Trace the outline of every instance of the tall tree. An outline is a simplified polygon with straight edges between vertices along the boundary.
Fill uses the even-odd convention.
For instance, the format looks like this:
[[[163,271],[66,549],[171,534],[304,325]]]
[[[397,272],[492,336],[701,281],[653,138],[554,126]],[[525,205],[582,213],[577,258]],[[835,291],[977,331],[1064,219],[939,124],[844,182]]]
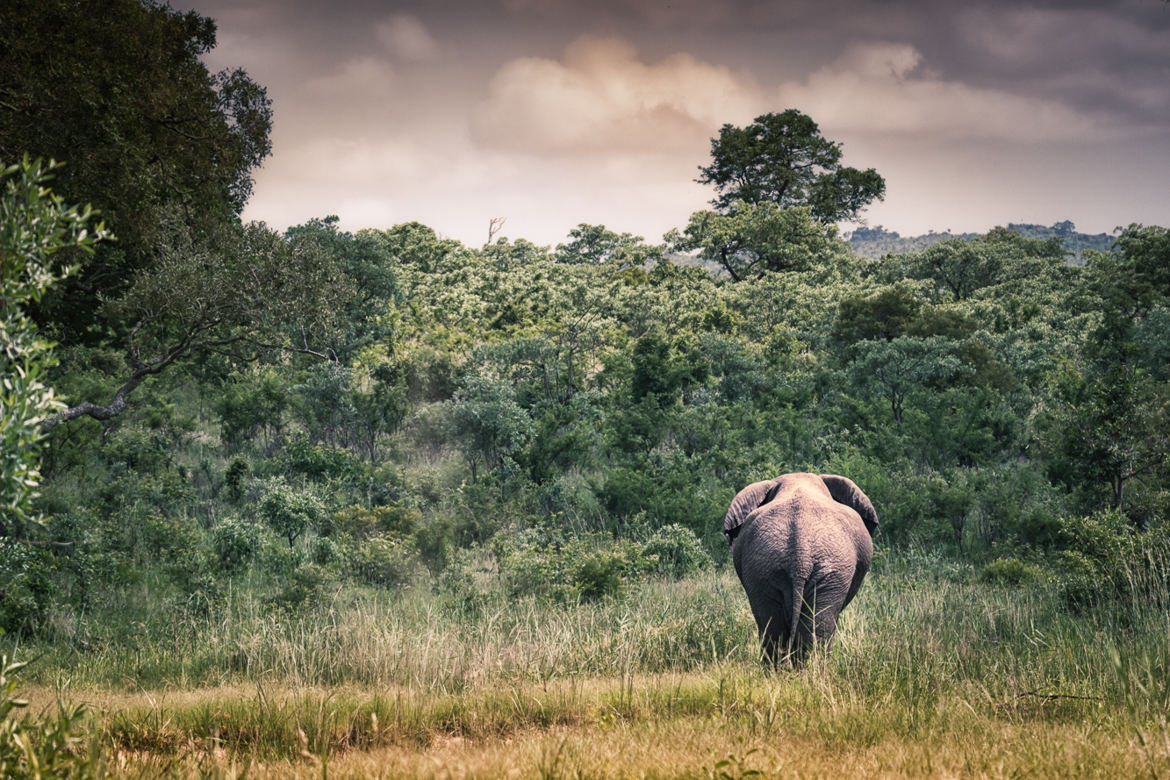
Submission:
[[[749,204],[774,203],[780,207],[809,206],[814,218],[824,223],[853,219],[869,203],[884,196],[886,182],[874,169],[861,170],[841,165],[841,145],[823,137],[816,122],[795,108],[763,115],[744,128],[725,123],[711,143],[712,164],[701,169],[700,183],[714,185],[719,195],[711,202],[724,213],[734,212],[739,201]]]
[[[46,301],[40,320],[51,319],[63,326],[62,337],[71,340],[83,336],[94,322],[99,298],[124,293],[134,273],[152,264],[168,213],[181,212],[188,228],[201,233],[237,216],[251,193],[251,172],[270,151],[271,105],[264,90],[239,69],[210,74],[200,58],[216,45],[216,23],[192,11],[180,12],[153,0],[6,0],[0,6],[0,160],[16,160],[24,153],[68,162],[54,186],[67,200],[89,202],[100,209],[119,242],[100,248],[83,270]]]

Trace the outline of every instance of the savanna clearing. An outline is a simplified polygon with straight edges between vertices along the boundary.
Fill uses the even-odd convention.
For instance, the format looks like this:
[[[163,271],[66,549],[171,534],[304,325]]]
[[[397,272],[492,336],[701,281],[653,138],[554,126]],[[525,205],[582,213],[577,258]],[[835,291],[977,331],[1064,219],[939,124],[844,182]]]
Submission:
[[[833,650],[800,671],[766,669],[758,663],[754,626],[734,573],[728,569],[672,582],[643,582],[603,602],[557,605],[492,598],[458,602],[421,588],[397,594],[339,589],[308,614],[266,618],[243,596],[162,635],[83,651],[56,646],[23,648],[21,655],[38,659],[23,672],[30,713],[48,719],[58,698],[88,708],[83,720],[89,768],[122,777],[744,777],[934,776],[987,777],[1165,777],[1170,771],[1170,696],[1164,683],[1170,661],[1170,618],[1164,593],[1071,611],[1041,581],[1012,586],[981,581],[974,568],[913,553],[879,555],[872,577],[847,613]]]

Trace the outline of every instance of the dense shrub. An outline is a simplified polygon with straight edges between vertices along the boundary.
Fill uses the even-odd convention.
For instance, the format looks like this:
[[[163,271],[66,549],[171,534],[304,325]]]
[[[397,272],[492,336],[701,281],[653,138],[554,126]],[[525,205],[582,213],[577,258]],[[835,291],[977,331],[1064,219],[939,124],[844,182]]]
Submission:
[[[261,528],[255,523],[237,516],[230,516],[219,523],[212,531],[212,549],[221,568],[228,573],[234,573],[242,570],[255,559],[260,548],[261,536]]]
[[[385,534],[410,535],[423,525],[423,518],[419,511],[398,502],[370,507],[354,505],[336,512],[332,515],[329,532],[345,534],[360,539],[376,534]]]
[[[1038,567],[1014,557],[1000,557],[986,564],[983,568],[981,574],[981,579],[986,582],[1000,585],[1015,586],[1040,579],[1043,575],[1043,571]]]
[[[1061,551],[1058,556],[1061,573],[1061,591],[1066,603],[1076,608],[1117,599],[1135,598],[1156,603],[1170,602],[1170,538],[1164,528],[1141,532],[1116,510],[1111,509],[1099,514],[1062,518],[1060,530]]]
[[[410,539],[387,534],[382,534],[355,542],[349,554],[349,567],[355,579],[366,584],[388,587],[399,587],[415,581],[423,571],[416,548]]]
[[[280,479],[269,480],[259,506],[260,515],[271,528],[287,540],[290,548],[298,537],[311,528],[316,528],[325,516],[325,507],[320,498],[310,490],[294,488]]]
[[[303,436],[294,436],[287,444],[281,462],[287,473],[303,475],[318,481],[333,479],[344,481],[352,480],[363,472],[364,466],[358,458],[345,449],[314,444]]]
[[[248,461],[241,456],[235,456],[226,469],[224,476],[224,484],[229,500],[234,503],[238,503],[244,495],[247,480],[250,471]]]
[[[648,566],[640,545],[627,541],[614,541],[610,536],[598,534],[567,535],[544,528],[531,528],[507,538],[496,539],[493,547],[499,564],[501,576],[512,596],[537,595],[562,601],[592,600],[619,595],[625,590],[625,580],[645,573]]]
[[[311,607],[317,603],[326,581],[325,573],[318,565],[306,564],[292,570],[287,578],[282,579],[275,593],[267,601],[273,607],[288,612],[293,612]]]
[[[0,537],[0,634],[22,635],[31,632],[37,628],[48,604],[52,589],[50,576],[54,567],[52,556],[43,548],[34,547]]]
[[[642,554],[649,562],[653,572],[679,578],[710,568],[712,564],[711,560],[697,536],[689,529],[677,524],[671,524],[661,528],[643,545]]]

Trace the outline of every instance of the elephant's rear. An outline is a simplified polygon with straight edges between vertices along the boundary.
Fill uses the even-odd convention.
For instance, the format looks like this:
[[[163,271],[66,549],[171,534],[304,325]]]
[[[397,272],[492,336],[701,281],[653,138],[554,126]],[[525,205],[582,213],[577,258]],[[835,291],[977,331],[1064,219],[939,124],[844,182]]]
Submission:
[[[795,651],[798,661],[815,643],[830,643],[840,609],[853,597],[872,559],[872,542],[856,513],[833,501],[826,491],[804,490],[798,485],[752,513],[732,547],[736,569],[747,594],[758,626],[765,654],[775,662],[780,654]]]
[[[791,649],[793,637],[798,634],[801,609],[806,585],[813,573],[812,560],[803,551],[800,529],[795,517],[783,517],[782,508],[770,505],[765,522],[747,522],[733,546],[733,558],[737,573],[746,592],[759,632],[765,656],[774,662]]]

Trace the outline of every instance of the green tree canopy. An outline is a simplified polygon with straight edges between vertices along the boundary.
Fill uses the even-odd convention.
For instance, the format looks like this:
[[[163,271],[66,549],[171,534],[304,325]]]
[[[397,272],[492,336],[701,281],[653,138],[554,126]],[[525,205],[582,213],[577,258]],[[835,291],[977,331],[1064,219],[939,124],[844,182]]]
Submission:
[[[808,206],[813,217],[824,224],[853,218],[869,203],[884,196],[886,182],[874,169],[861,170],[841,165],[841,145],[823,137],[816,122],[795,108],[779,113],[770,113],[757,117],[753,123],[743,128],[725,124],[711,143],[712,164],[701,169],[700,183],[714,185],[719,195],[711,202],[723,213],[735,213],[739,200],[751,205],[770,202],[782,208]]]
[[[758,203],[738,202],[728,215],[708,210],[693,213],[682,234],[674,229],[664,237],[676,251],[697,251],[702,259],[717,262],[737,281],[762,277],[767,271],[802,271],[848,257],[847,246],[837,236],[836,227],[817,222],[808,206],[786,208],[767,201]]]
[[[651,261],[660,260],[662,255],[661,247],[647,245],[642,237],[626,233],[619,234],[609,230],[605,226],[582,223],[569,232],[570,241],[557,247],[555,256],[558,261],[569,264],[600,264],[613,261],[620,267],[639,267]]]
[[[68,200],[93,203],[118,237],[118,243],[101,248],[80,273],[46,301],[40,319],[49,318],[63,325],[68,338],[81,338],[95,319],[99,298],[119,294],[128,287],[134,272],[152,264],[166,214],[180,209],[192,230],[203,231],[237,216],[252,191],[251,172],[270,151],[271,104],[264,90],[239,69],[211,74],[200,58],[216,45],[216,23],[192,11],[180,12],[153,0],[8,0],[0,5],[0,159],[16,160],[23,154],[68,161],[55,187]]]

